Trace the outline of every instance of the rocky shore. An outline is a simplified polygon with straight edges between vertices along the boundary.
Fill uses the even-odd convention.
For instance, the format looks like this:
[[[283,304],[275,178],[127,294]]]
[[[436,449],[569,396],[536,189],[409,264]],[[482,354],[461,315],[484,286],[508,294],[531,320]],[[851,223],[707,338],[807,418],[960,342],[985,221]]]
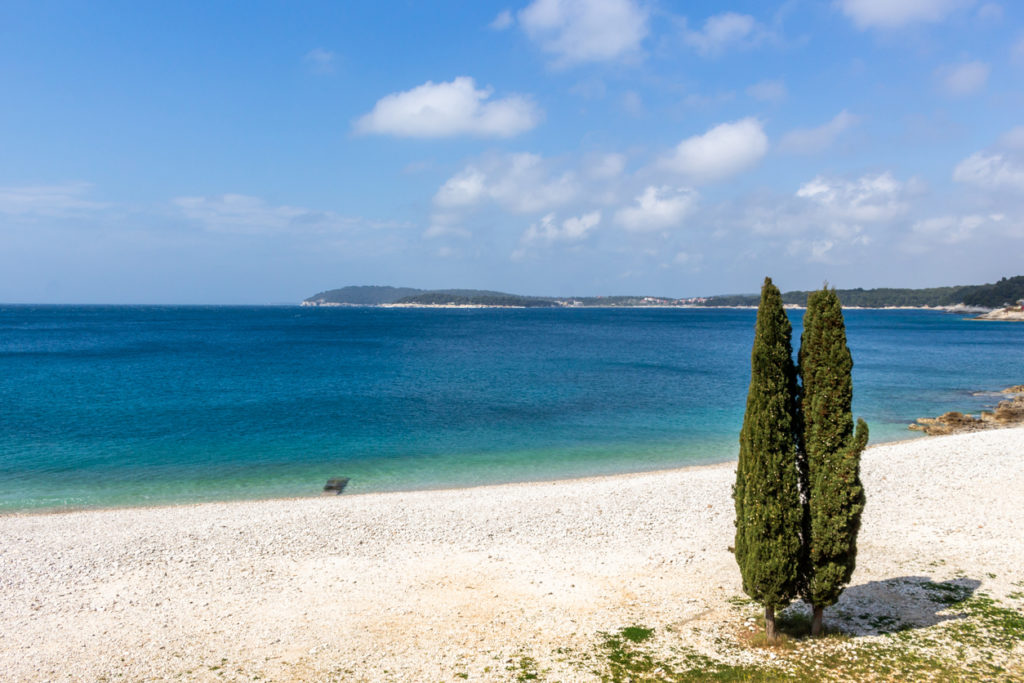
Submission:
[[[993,310],[973,318],[973,320],[1006,321],[1024,321],[1024,307],[1017,306]]]
[[[912,430],[921,431],[929,435],[944,435],[1012,426],[1024,423],[1024,385],[1017,385],[1005,389],[1000,392],[1008,398],[999,402],[993,411],[981,411],[978,416],[952,411],[933,418],[918,418],[916,422],[907,427]]]

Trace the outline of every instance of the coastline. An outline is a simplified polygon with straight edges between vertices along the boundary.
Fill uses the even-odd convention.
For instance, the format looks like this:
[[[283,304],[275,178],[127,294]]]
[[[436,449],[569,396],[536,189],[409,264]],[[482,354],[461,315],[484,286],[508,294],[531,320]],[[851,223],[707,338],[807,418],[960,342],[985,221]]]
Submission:
[[[364,491],[354,491],[350,486],[342,495],[346,498],[365,496],[485,490],[494,488],[554,484],[567,484],[616,478],[624,478],[734,465],[737,458],[733,455],[717,460],[706,459],[694,463],[621,471],[586,473],[474,483],[463,485],[457,484]],[[67,505],[49,507],[36,507],[0,510],[0,520],[12,516],[57,515],[90,512],[148,509],[168,509],[209,505],[224,505],[270,502],[304,501],[322,498],[337,498],[320,492],[297,495],[281,495],[192,500],[177,500],[131,504]],[[924,432],[911,427],[896,437],[869,444],[868,449],[929,438]],[[310,482],[311,490],[319,490],[320,480]]]
[[[533,307],[509,305],[474,304],[430,304],[408,303],[362,304],[336,303],[332,302],[318,303],[304,301],[293,305],[304,308],[366,308],[389,309],[523,309],[546,310],[584,310],[593,309],[600,310],[621,309],[636,310],[653,309],[714,310],[757,310],[757,305],[706,305],[686,304],[614,305],[600,306],[596,305],[576,306],[561,305],[542,307]],[[968,315],[986,312],[990,309],[958,305],[948,306],[886,306],[882,307],[850,306],[843,305],[843,310],[865,310],[880,311],[891,310],[895,311],[906,310],[932,311]],[[805,310],[805,306],[798,304],[783,304],[786,310]],[[989,319],[980,317],[970,319]]]
[[[0,587],[6,627],[0,643],[0,667],[13,680],[93,680],[103,677],[213,677],[315,680],[378,680],[384,670],[392,680],[449,680],[465,671],[473,680],[508,680],[506,661],[525,656],[550,670],[553,680],[592,680],[559,658],[557,648],[585,648],[601,632],[639,623],[685,630],[698,651],[713,652],[717,624],[731,620],[729,599],[743,594],[731,553],[733,462],[671,470],[538,483],[505,484],[462,489],[77,511],[52,514],[17,513],[0,517]],[[847,630],[870,634],[872,627],[855,616],[885,603],[890,579],[925,576],[934,582],[964,573],[996,598],[1013,591],[1024,553],[1014,542],[1024,484],[1024,427],[874,445],[864,453],[863,476],[868,495],[855,579],[834,613]]]

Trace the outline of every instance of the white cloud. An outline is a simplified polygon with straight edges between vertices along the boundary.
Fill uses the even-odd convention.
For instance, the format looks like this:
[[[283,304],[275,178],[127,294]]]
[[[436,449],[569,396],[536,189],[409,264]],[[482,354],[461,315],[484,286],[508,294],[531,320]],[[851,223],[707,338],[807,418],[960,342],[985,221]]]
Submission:
[[[827,123],[815,128],[793,130],[784,135],[779,144],[779,149],[784,152],[796,154],[814,154],[822,152],[830,148],[839,135],[860,121],[859,117],[844,110]]]
[[[334,73],[336,57],[334,52],[321,48],[315,48],[305,55],[304,60],[314,73],[325,74]]]
[[[973,61],[941,68],[935,72],[943,89],[950,96],[959,97],[973,94],[981,90],[986,83],[991,69],[988,64],[978,61]]]
[[[854,181],[826,178],[819,176],[800,187],[796,193],[796,197],[812,202],[825,209],[835,218],[857,222],[877,222],[889,220],[904,213],[909,209],[904,197],[906,186],[892,176],[888,171],[877,175],[866,175]]]
[[[610,153],[591,160],[585,164],[585,171],[589,177],[599,180],[609,180],[617,177],[621,175],[625,168],[626,162],[626,158],[623,154]]]
[[[774,102],[779,102],[785,99],[787,95],[787,89],[783,80],[765,80],[750,86],[746,89],[746,93],[751,97],[759,101]]]
[[[372,111],[360,118],[355,125],[356,132],[384,134],[406,137],[434,138],[467,135],[486,137],[510,137],[534,128],[543,115],[533,102],[527,98],[515,95],[489,101],[494,91],[490,88],[477,89],[471,77],[461,76],[450,82],[435,83],[431,81],[407,91],[390,94],[379,100]]]
[[[996,152],[989,153],[977,152],[960,162],[954,169],[953,179],[958,182],[974,185],[989,189],[1007,189],[1024,191],[1024,165],[1002,153]]]
[[[758,24],[752,16],[730,12],[726,12],[707,18],[701,31],[684,30],[683,41],[704,57],[713,57],[721,54],[730,47],[746,48],[751,47],[761,42],[767,34]]]
[[[787,246],[787,251],[790,256],[801,257],[810,262],[828,263],[832,263],[831,254],[832,250],[836,245],[836,241],[832,239],[825,239],[809,240],[798,239],[791,240]]]
[[[180,197],[173,200],[173,204],[188,218],[200,223],[208,231],[251,235],[280,233],[288,234],[327,233],[353,229],[359,227],[376,229],[383,228],[408,227],[404,224],[389,222],[372,222],[359,218],[342,216],[333,212],[284,205],[274,206],[257,197],[235,194],[227,194],[214,197]]]
[[[915,222],[910,230],[917,237],[925,238],[931,242],[939,242],[945,244],[954,244],[968,240],[983,226],[991,222],[999,222],[1003,220],[1003,216],[997,215],[988,216],[974,215],[964,216],[945,216],[926,219]]]
[[[87,197],[93,185],[83,182],[73,182],[57,185],[10,186],[0,188],[0,214],[23,216],[65,217],[107,208],[108,204],[89,200]]]
[[[484,173],[475,167],[470,166],[448,179],[435,195],[434,200],[437,205],[448,207],[461,207],[475,204],[486,195],[486,177]]]
[[[512,14],[507,8],[498,14],[493,21],[489,24],[489,28],[497,31],[501,31],[511,27],[514,22]]]
[[[633,0],[536,0],[517,14],[519,23],[530,38],[540,44],[543,50],[556,56],[556,65],[564,66],[588,62],[612,61],[636,55],[648,33],[648,11]]]
[[[636,199],[636,205],[619,209],[615,216],[616,222],[628,230],[637,232],[659,230],[679,226],[692,213],[696,206],[698,195],[693,189],[649,186]]]
[[[520,153],[490,159],[480,165],[470,165],[447,180],[434,196],[434,204],[447,209],[470,208],[488,201],[493,202],[514,213],[526,213],[549,210],[565,204],[574,199],[579,193],[579,185],[575,173],[568,171],[558,174],[551,172],[544,160],[539,155]]]
[[[735,122],[719,124],[702,135],[694,136],[682,141],[671,156],[663,159],[661,164],[664,168],[687,176],[694,182],[707,182],[725,178],[753,166],[764,156],[768,148],[768,141],[760,122],[753,118],[746,118]]]
[[[556,222],[554,213],[550,213],[542,217],[539,222],[532,224],[523,235],[522,242],[528,244],[562,242],[576,242],[585,239],[592,230],[598,226],[601,220],[601,211],[593,211],[577,217],[571,217],[563,221],[560,227]]]
[[[973,4],[973,0],[838,0],[837,5],[860,29],[872,28],[893,29],[919,22],[939,22],[954,10]]]

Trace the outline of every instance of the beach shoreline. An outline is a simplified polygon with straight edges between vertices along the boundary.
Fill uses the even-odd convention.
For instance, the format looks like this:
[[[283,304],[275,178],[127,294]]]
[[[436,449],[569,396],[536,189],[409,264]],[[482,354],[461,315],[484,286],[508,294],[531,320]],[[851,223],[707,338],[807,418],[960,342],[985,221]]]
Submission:
[[[549,669],[554,680],[593,680],[558,657],[559,648],[589,648],[598,634],[637,623],[689,632],[687,645],[711,653],[716,632],[736,619],[729,602],[742,594],[732,553],[734,462],[553,482],[492,485],[472,488],[50,513],[0,516],[0,596],[5,627],[0,643],[0,667],[11,680],[97,680],[103,677],[308,680],[450,680],[464,672],[474,680],[508,680],[507,662],[523,656]],[[871,629],[855,616],[894,603],[884,593],[894,579],[968,577],[997,598],[1014,591],[1024,554],[1015,537],[1024,487],[1024,427],[882,444],[864,453],[863,476],[868,497],[854,581],[840,605],[825,614],[848,630]]]
[[[355,491],[349,488],[343,494],[312,493],[304,495],[284,495],[264,497],[243,497],[193,501],[187,500],[152,503],[109,505],[77,505],[0,510],[0,519],[11,516],[54,515],[88,512],[97,512],[142,509],[163,509],[209,505],[299,501],[323,498],[336,498],[340,495],[346,498],[366,496],[418,493],[437,493],[451,491],[490,489],[503,487],[528,486],[538,484],[561,484],[659,474],[725,466],[735,467],[736,456],[727,459],[674,466],[599,474],[581,474],[577,476],[565,476],[479,483],[464,485],[448,485],[368,491]],[[908,430],[905,436],[868,444],[869,449],[926,438],[924,433]],[[312,487],[318,486],[320,482],[311,482]]]

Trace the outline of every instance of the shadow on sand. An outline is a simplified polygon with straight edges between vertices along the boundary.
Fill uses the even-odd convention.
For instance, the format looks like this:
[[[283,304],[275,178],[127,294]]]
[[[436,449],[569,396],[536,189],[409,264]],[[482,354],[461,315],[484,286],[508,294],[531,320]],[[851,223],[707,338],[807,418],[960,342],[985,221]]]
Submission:
[[[925,628],[950,620],[964,619],[966,615],[956,608],[964,601],[972,597],[981,584],[979,580],[963,577],[937,583],[927,576],[905,576],[848,586],[837,604],[825,610],[824,618],[826,630],[837,630],[852,636],[869,636]],[[801,602],[787,609],[795,615],[803,615],[800,620],[809,618],[810,607]]]

